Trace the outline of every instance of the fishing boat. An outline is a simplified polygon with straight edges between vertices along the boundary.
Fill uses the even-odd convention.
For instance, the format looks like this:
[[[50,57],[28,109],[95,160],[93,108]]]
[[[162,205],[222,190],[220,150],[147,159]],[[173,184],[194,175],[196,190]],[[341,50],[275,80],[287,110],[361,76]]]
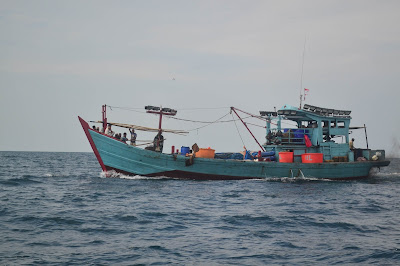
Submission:
[[[90,127],[88,122],[78,117],[92,149],[103,171],[108,173],[113,171],[127,175],[154,176],[200,180],[227,180],[279,178],[283,177],[294,178],[310,178],[340,180],[365,178],[369,176],[371,169],[388,166],[390,162],[385,157],[385,150],[369,150],[365,124],[361,127],[350,127],[351,111],[323,108],[306,104],[302,108],[286,105],[276,111],[261,111],[257,116],[265,121],[266,135],[264,144],[260,144],[239,115],[236,108],[230,108],[235,113],[252,135],[260,148],[258,152],[245,151],[243,155],[238,152],[228,153],[217,153],[212,149],[200,149],[194,144],[191,149],[183,146],[180,151],[173,146],[169,153],[162,152],[162,139],[156,138],[150,147],[142,148],[128,143]],[[185,134],[185,131],[162,129],[162,116],[175,116],[177,111],[173,109],[150,106],[145,107],[147,112],[159,115],[159,128],[142,127],[134,125],[108,122],[106,115],[106,104],[102,108],[103,115],[102,120],[97,122],[101,123],[104,129],[110,125],[154,132],[158,132],[157,137],[162,133]],[[364,129],[367,143],[367,149],[351,149],[349,145],[350,139],[350,130]],[[291,121],[295,126],[291,128],[282,127],[283,121]]]

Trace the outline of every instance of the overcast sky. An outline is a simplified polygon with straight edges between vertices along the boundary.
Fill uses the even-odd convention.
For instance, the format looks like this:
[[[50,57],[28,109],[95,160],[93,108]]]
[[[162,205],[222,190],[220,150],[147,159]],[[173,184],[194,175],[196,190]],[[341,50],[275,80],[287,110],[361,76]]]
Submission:
[[[212,121],[228,113],[229,108],[192,110],[198,108],[214,108],[234,106],[252,113],[281,107],[286,104],[299,106],[299,97],[303,49],[305,44],[303,87],[310,89],[306,103],[331,108],[352,110],[352,126],[367,125],[370,148],[385,148],[388,154],[399,156],[400,130],[399,86],[400,68],[400,1],[73,1],[2,1],[0,3],[0,115],[2,127],[0,131],[0,150],[51,151],[90,151],[90,147],[77,118],[78,114],[88,120],[101,120],[101,104],[117,107],[137,108],[135,113],[114,108],[108,110],[109,121],[157,127],[157,117],[143,113],[145,105],[160,105],[177,109],[179,118]],[[190,146],[196,141],[200,147],[212,147],[220,151],[238,151],[244,146],[233,123],[223,123],[192,131],[187,137],[166,135],[165,149],[169,152],[170,146]],[[193,129],[202,125],[168,119],[164,119],[164,128]],[[237,124],[245,144],[252,149],[258,148],[241,124]],[[365,147],[364,132],[354,132],[356,147]],[[264,128],[252,128],[260,142],[264,141]],[[152,139],[151,135],[138,131],[138,139]],[[233,118],[229,115],[223,119]]]

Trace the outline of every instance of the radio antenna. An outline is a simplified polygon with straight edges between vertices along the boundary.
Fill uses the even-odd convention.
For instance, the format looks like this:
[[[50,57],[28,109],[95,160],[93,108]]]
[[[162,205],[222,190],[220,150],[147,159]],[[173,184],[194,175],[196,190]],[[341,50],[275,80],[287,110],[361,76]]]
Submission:
[[[303,78],[304,63],[305,55],[306,39],[306,34],[305,36],[304,45],[303,49],[302,62],[301,74],[300,85],[300,110],[302,107],[302,100],[303,94],[302,96],[303,84],[302,86]]]

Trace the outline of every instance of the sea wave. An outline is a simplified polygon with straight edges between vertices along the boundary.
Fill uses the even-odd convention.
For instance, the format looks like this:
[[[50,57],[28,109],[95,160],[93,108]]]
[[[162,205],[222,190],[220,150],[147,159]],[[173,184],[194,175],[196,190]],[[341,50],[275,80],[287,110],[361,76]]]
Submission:
[[[299,178],[286,177],[236,181],[230,180],[201,182],[192,180],[185,181],[164,177],[129,176],[113,172],[110,179],[101,171],[95,156],[91,153],[76,154],[72,153],[15,153],[14,158],[2,157],[0,151],[0,162],[4,162],[0,178],[0,234],[2,238],[0,245],[0,265],[58,264],[105,264],[128,265],[136,264],[209,265],[257,265],[364,264],[397,265],[400,258],[398,246],[400,217],[400,160],[395,160],[378,174],[361,181],[344,181],[322,180],[311,177]]]

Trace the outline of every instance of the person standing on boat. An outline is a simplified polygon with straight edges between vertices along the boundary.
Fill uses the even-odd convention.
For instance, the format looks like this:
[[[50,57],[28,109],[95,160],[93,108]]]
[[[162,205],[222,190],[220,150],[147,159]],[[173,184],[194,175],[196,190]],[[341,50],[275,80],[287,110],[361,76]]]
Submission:
[[[108,125],[105,131],[105,134],[112,137],[114,134],[114,133],[111,128],[111,124],[108,124]]]
[[[127,137],[127,133],[125,132],[124,132],[122,137],[121,140],[122,142],[126,143],[127,139],[128,141]]]
[[[158,152],[162,152],[163,148],[164,136],[163,138],[162,131],[159,131],[159,132],[155,137],[153,141],[154,150]]]
[[[354,143],[355,139],[353,137],[349,142],[349,146],[351,150],[356,149],[354,147]]]
[[[129,129],[131,136],[130,141],[130,145],[136,146],[136,142],[137,134],[136,134],[134,129],[132,128]]]

